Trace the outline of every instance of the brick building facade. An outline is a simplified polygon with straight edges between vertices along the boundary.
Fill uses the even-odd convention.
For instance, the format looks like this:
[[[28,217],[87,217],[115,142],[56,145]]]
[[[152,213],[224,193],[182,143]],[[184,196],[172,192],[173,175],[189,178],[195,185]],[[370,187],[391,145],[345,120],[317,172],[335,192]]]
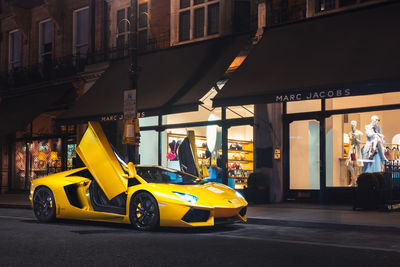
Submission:
[[[29,180],[48,173],[50,168],[54,171],[68,168],[72,164],[70,155],[85,127],[79,124],[68,126],[56,125],[55,120],[68,107],[88,91],[109,66],[108,62],[126,56],[129,31],[130,0],[0,0],[0,115],[1,156],[0,191],[28,189]],[[207,40],[240,32],[256,32],[257,28],[285,23],[365,5],[375,2],[360,0],[349,1],[333,0],[210,0],[206,1],[184,0],[138,0],[138,43],[139,53],[154,50],[166,49],[172,46]]]
[[[56,125],[55,120],[72,103],[81,96],[85,94],[108,67],[108,61],[120,57],[127,56],[130,8],[130,0],[36,0],[32,1],[18,0],[1,0],[0,26],[1,34],[0,49],[0,84],[2,105],[1,150],[1,173],[0,180],[1,192],[12,190],[26,190],[29,185],[29,180],[56,171],[70,167],[71,161],[68,156],[85,126],[75,125],[67,127]],[[255,10],[256,1],[215,0],[211,1],[186,1],[168,0],[164,1],[150,0],[138,0],[138,44],[139,52],[167,48],[174,45],[205,40],[231,34],[240,30],[247,30],[251,29],[250,10]],[[13,120],[21,122],[16,126],[6,125],[9,120],[7,113],[17,114]],[[233,23],[236,18],[244,19],[244,25],[238,28],[239,22]],[[187,37],[179,39],[180,31],[186,31]],[[235,5],[245,8],[242,13]],[[14,106],[13,110],[5,109],[9,106]],[[37,97],[41,101],[33,103]],[[50,97],[57,90],[61,91]],[[187,21],[191,26],[185,25]]]

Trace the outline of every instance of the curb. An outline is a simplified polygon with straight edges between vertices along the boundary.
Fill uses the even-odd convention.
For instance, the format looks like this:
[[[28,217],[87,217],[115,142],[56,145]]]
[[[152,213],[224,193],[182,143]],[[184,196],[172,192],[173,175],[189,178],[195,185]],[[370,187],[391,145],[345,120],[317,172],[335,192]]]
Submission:
[[[363,225],[344,224],[316,222],[298,221],[283,220],[271,219],[251,218],[247,218],[247,224],[262,225],[278,226],[289,227],[314,228],[332,229],[336,230],[359,231],[368,231],[385,232],[389,232],[394,233],[392,232],[400,233],[400,227],[385,226]]]
[[[4,208],[17,209],[32,209],[31,205],[21,204],[0,204],[0,208]]]

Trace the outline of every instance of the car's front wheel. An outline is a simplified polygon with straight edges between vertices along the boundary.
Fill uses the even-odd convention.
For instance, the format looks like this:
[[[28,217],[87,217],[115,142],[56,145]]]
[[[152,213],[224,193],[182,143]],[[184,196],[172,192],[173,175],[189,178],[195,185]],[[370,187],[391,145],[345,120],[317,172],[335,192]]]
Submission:
[[[39,187],[35,192],[33,198],[33,210],[36,217],[39,221],[44,222],[48,222],[53,221],[56,217],[56,207],[53,193],[52,192],[49,188],[45,187]]]
[[[136,229],[141,230],[152,230],[158,227],[159,223],[159,213],[158,204],[155,198],[150,194],[146,192],[140,192],[135,195],[131,201],[130,208],[130,219],[132,224]]]

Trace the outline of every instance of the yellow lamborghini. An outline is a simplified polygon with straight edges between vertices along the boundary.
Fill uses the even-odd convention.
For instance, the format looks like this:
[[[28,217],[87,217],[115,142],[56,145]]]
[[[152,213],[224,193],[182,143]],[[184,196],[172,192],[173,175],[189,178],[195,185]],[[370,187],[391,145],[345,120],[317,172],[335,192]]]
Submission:
[[[59,173],[33,180],[31,184],[30,198],[35,216],[39,221],[46,222],[59,218],[113,222],[131,224],[139,230],[150,230],[160,226],[184,227],[211,226],[220,223],[245,222],[247,202],[238,192],[223,184],[209,182],[182,172],[158,166],[135,166],[131,162],[127,164],[122,160],[110,145],[99,123],[91,122],[80,143],[76,150],[86,167],[80,168]]]

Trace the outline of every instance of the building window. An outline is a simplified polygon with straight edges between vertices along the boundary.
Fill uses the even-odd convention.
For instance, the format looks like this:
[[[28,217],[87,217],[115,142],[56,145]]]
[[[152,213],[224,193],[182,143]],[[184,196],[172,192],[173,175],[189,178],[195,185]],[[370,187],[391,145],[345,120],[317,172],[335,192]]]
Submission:
[[[190,39],[190,11],[179,12],[179,41],[185,41]]]
[[[73,14],[74,20],[74,35],[73,46],[74,54],[78,56],[80,58],[86,58],[88,52],[89,32],[89,9],[90,8],[86,7],[78,10],[75,10]]]
[[[178,35],[177,33],[178,41],[181,42],[188,41],[194,39],[203,38],[220,33],[220,1],[204,0],[180,0],[178,10]]]
[[[199,38],[204,36],[204,15],[205,17],[204,7],[202,8],[195,9],[194,14],[194,38]]]
[[[130,29],[129,28],[129,21],[128,23],[130,17],[131,11],[130,7],[126,7],[117,11],[117,48],[119,52],[123,55],[127,54],[123,51],[128,47]],[[138,5],[138,24],[137,22],[138,31],[137,36],[138,40],[138,50],[146,50],[147,46],[148,34],[148,3],[146,2]]]
[[[147,49],[148,37],[148,3],[143,3],[139,5],[138,10],[138,19],[139,17],[138,26],[138,49],[143,51]]]
[[[125,54],[123,52],[127,46],[128,42],[129,34],[128,35],[129,29],[129,25],[128,20],[129,16],[128,11],[129,13],[128,8],[124,8],[117,11],[117,38],[116,42],[118,53],[122,53],[121,55]]]
[[[9,70],[14,70],[20,67],[21,65],[21,32],[18,30],[14,30],[9,33]]]
[[[210,35],[216,34],[219,33],[219,3],[217,3],[208,6],[208,21],[207,34]]]
[[[318,0],[317,5],[317,12],[321,12],[330,10],[336,8],[336,0]]]
[[[52,58],[53,36],[53,22],[50,20],[46,20],[39,23],[39,62],[42,64],[43,70],[48,70],[46,69],[51,68]]]
[[[321,12],[328,11],[333,9],[345,7],[362,3],[367,2],[372,0],[316,0],[316,12]]]

